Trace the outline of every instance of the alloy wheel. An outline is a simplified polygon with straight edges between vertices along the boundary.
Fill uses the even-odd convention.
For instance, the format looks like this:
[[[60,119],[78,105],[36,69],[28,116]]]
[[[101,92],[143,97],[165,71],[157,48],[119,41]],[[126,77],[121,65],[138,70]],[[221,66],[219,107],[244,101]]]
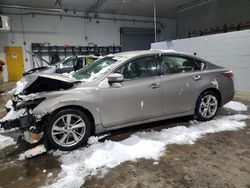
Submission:
[[[54,142],[61,146],[66,147],[68,147],[73,146],[77,144],[84,138],[86,130],[86,126],[82,117],[74,114],[65,114],[57,119],[54,123],[51,129],[51,135]]]
[[[218,106],[218,101],[216,97],[210,94],[209,95],[205,95],[201,100],[199,107],[199,114],[203,117],[208,119],[212,117],[216,114]]]

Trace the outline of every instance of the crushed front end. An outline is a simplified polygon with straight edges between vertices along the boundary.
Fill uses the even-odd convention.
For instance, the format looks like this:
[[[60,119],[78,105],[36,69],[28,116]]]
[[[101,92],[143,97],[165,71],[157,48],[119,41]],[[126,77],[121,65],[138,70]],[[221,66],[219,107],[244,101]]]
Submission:
[[[42,126],[41,124],[42,116],[37,116],[35,117],[33,113],[33,109],[37,107],[37,106],[47,98],[41,96],[48,92],[56,91],[60,92],[60,91],[69,89],[76,85],[80,83],[80,82],[72,78],[67,77],[62,75],[52,74],[32,74],[22,78],[21,80],[17,82],[17,87],[13,90],[15,94],[14,95],[13,99],[8,101],[5,107],[8,113],[4,118],[0,119],[0,128],[8,129],[17,128],[17,127],[24,131],[30,131],[36,133],[42,132]]]
[[[25,156],[29,158],[38,155],[47,151],[48,149],[48,144],[46,135],[44,130],[45,130],[44,120],[46,115],[50,114],[45,110],[41,113],[36,113],[36,110],[43,102],[47,104],[46,107],[42,107],[42,110],[50,105],[45,102],[49,97],[54,96],[58,96],[62,92],[71,88],[82,82],[72,79],[62,75],[52,74],[43,74],[31,74],[24,77],[19,81],[18,80],[16,88],[11,90],[14,95],[13,99],[8,101],[5,107],[7,111],[7,115],[0,120],[0,128],[7,130],[15,128],[19,128],[22,135],[18,138],[21,138],[33,146],[40,145],[25,152]]]
[[[33,109],[43,101],[46,99],[44,98],[37,98],[34,94],[31,96],[26,96],[18,95],[13,98],[13,99],[8,101],[6,105],[7,115],[1,119],[0,120],[0,127],[6,130],[12,129],[15,128],[19,128],[23,133],[24,131],[24,140],[30,143],[35,143],[39,141],[42,137],[43,133],[43,128],[41,122],[38,122],[33,114]]]

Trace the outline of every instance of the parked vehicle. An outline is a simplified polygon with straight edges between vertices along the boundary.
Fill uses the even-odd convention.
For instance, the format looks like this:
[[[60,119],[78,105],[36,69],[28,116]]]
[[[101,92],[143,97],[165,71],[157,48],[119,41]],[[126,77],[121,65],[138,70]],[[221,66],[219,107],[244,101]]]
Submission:
[[[46,64],[46,66],[40,66],[36,68],[34,68],[28,71],[23,74],[24,76],[35,73],[58,73],[60,74],[65,73],[69,73],[73,71],[76,71],[80,69],[86,65],[93,63],[96,60],[100,58],[96,56],[85,56],[81,55],[75,56],[70,56],[65,58],[58,62],[53,64],[32,53],[32,56],[38,59],[43,63],[40,64]]]
[[[234,93],[234,85],[232,72],[226,69],[194,56],[173,51],[153,50],[147,51],[139,51],[119,53],[114,55],[109,55],[98,60],[94,63],[82,69],[74,74],[72,79],[62,75],[48,74],[39,74],[28,75],[19,85],[24,85],[23,89],[20,93],[13,101],[13,110],[17,113],[22,112],[18,119],[2,121],[2,127],[7,128],[19,127],[23,130],[27,130],[31,132],[44,132],[50,145],[57,149],[64,150],[72,150],[86,143],[90,135],[130,126],[166,119],[184,116],[193,115],[199,120],[204,121],[209,121],[215,116],[218,108],[233,99]]]

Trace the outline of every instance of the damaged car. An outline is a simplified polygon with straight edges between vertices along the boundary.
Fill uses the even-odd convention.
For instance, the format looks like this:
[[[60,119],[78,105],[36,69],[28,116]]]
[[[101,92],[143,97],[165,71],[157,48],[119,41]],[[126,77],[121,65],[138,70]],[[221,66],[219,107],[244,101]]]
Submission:
[[[222,67],[213,64],[198,57],[174,51],[154,50],[143,51],[125,52],[106,56],[76,72],[72,77],[56,74],[32,74],[23,78],[17,85],[15,97],[5,106],[9,112],[1,121],[1,127],[7,129],[18,127],[26,133],[38,134],[43,135],[46,144],[54,148],[61,150],[72,150],[87,143],[88,138],[92,135],[139,124],[184,116],[194,115],[198,120],[205,121],[211,120],[216,114],[219,108],[234,98],[234,90],[233,75],[231,71]]]

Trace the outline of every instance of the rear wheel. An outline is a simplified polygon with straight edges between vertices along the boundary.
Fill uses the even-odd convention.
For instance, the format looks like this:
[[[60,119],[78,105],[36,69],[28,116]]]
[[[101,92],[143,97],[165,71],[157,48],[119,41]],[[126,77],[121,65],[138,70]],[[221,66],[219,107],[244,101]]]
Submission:
[[[91,125],[89,119],[85,114],[78,110],[74,109],[66,109],[58,112],[53,115],[52,116],[48,122],[48,124],[46,130],[47,135],[49,143],[55,148],[60,150],[69,151],[67,150],[72,150],[87,143],[87,141],[90,135],[91,130],[90,132]]]
[[[212,91],[207,91],[200,95],[200,96],[197,101],[196,106],[195,113],[197,117],[198,120],[204,121],[208,121],[212,119],[216,114],[218,110],[219,100],[218,95]]]

